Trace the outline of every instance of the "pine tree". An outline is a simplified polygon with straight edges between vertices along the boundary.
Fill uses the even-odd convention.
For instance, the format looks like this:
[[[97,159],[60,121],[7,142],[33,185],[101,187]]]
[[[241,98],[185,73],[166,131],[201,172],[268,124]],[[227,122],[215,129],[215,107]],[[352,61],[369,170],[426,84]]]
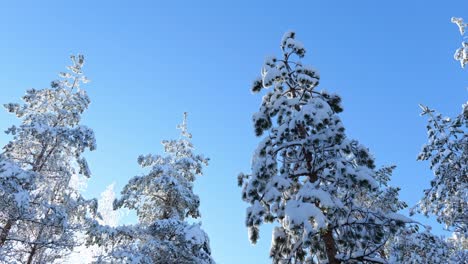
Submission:
[[[389,263],[402,264],[410,264],[429,263],[434,264],[463,263],[461,262],[451,262],[452,248],[442,237],[438,237],[430,233],[430,229],[426,229],[422,232],[420,232],[418,226],[414,225],[405,229],[401,229],[392,239],[390,239],[388,244],[389,250]]]
[[[95,214],[96,206],[96,200],[85,200],[78,191],[69,184],[73,177],[90,177],[90,172],[86,161],[81,155],[87,149],[94,150],[96,145],[93,131],[85,126],[80,125],[81,114],[87,109],[90,101],[85,91],[80,87],[81,83],[86,83],[87,79],[82,72],[84,56],[71,56],[73,65],[68,67],[69,72],[59,74],[63,79],[52,82],[51,87],[38,90],[34,89],[28,90],[23,98],[24,104],[9,103],[5,105],[8,111],[16,115],[21,121],[20,126],[12,126],[6,132],[14,137],[4,148],[3,156],[31,175],[28,182],[25,186],[28,193],[28,214],[17,217],[10,214],[1,220],[2,225],[2,246],[8,245],[17,250],[10,261],[17,261],[23,263],[49,263],[62,258],[74,248],[77,244],[74,238],[74,234],[85,227],[88,218]]]
[[[431,188],[424,190],[424,195],[417,207],[413,208],[413,212],[421,212],[427,216],[431,214],[435,215],[440,223],[444,223],[446,227],[458,233],[457,236],[462,236],[466,239],[468,234],[468,132],[468,102],[462,105],[462,110],[460,114],[454,118],[445,117],[441,114],[433,110],[426,106],[420,105],[423,111],[421,115],[424,115],[428,117],[427,131],[428,141],[423,147],[417,159],[430,161],[430,167],[435,177],[431,180]],[[468,61],[468,44],[463,42],[462,47],[457,50],[453,57],[460,62],[463,68]],[[467,25],[461,18],[452,18],[452,22],[458,25],[462,37],[465,33],[465,29]]]
[[[154,155],[139,156],[138,163],[143,167],[150,167],[150,173],[132,178],[121,192],[122,196],[114,202],[114,209],[121,208],[136,210],[139,221],[137,225],[113,228],[98,226],[90,233],[91,243],[107,246],[109,253],[100,257],[97,262],[140,263],[179,264],[189,263],[204,264],[215,263],[210,255],[209,239],[198,223],[190,224],[185,220],[190,219],[196,219],[200,217],[199,207],[200,201],[198,196],[193,193],[193,183],[198,175],[202,175],[203,165],[208,165],[208,159],[201,155],[194,154],[191,140],[191,135],[187,130],[186,117],[185,113],[183,123],[178,127],[183,132],[180,140],[163,140],[166,156]]]
[[[467,235],[468,231],[467,225],[468,219],[467,209],[468,185],[468,168],[467,164],[468,158],[468,103],[462,106],[462,112],[455,118],[444,117],[440,114],[426,106],[420,105],[423,114],[429,117],[427,128],[428,141],[423,147],[418,157],[421,161],[430,160],[430,167],[434,174],[430,188],[425,190],[423,198],[411,211],[412,214],[418,212],[428,216],[432,214],[437,217],[438,222],[444,223],[447,229],[454,231],[452,238],[446,239],[436,237],[428,231],[423,233],[412,230],[407,230],[399,233],[392,241],[392,254],[394,262],[401,263],[466,263],[468,259]],[[454,58],[460,62],[462,69],[468,62],[468,46],[466,42],[462,42],[462,47],[455,52]],[[453,17],[452,22],[458,25],[462,37],[465,33],[466,23],[460,18]]]
[[[468,42],[464,41],[463,40],[461,47],[457,49],[454,55],[454,59],[460,62],[462,68],[464,68],[468,62]],[[451,21],[457,25],[459,29],[461,35],[464,36],[465,34],[465,29],[467,28],[468,24],[464,22],[462,18],[460,18],[452,17]]]
[[[243,200],[250,204],[247,210],[246,224],[249,230],[250,239],[254,244],[259,237],[259,226],[265,222],[274,222],[278,224],[273,231],[270,255],[274,263],[384,263],[386,257],[382,251],[387,240],[402,226],[412,220],[395,213],[405,205],[398,200],[398,189],[386,187],[392,167],[376,170],[373,158],[367,149],[356,141],[346,138],[343,125],[338,115],[342,110],[341,99],[338,95],[316,90],[320,77],[316,70],[303,64],[299,59],[304,57],[306,51],[302,43],[296,40],[294,32],[287,32],[281,42],[282,58],[267,58],[262,69],[262,76],[253,83],[252,92],[258,92],[267,89],[259,110],[253,117],[256,136],[263,136],[252,158],[252,174],[240,174],[238,178]],[[383,203],[386,196],[391,197],[384,208],[373,203],[378,200]]]
[[[420,212],[427,216],[431,214],[436,215],[439,222],[445,224],[447,228],[451,229],[465,236],[468,236],[468,203],[467,199],[468,195],[468,109],[468,103],[463,106],[462,113],[453,119],[445,117],[425,106],[420,106],[423,110],[422,115],[427,115],[429,119],[427,127],[428,133],[428,143],[424,145],[421,152],[418,157],[418,160],[430,160],[430,169],[434,172],[434,177],[431,181],[431,188],[424,190],[424,195],[417,207],[412,210]]]
[[[468,238],[466,235],[462,235],[458,233],[453,233],[452,237],[448,238],[447,241],[448,246],[449,244],[450,256],[450,263],[456,264],[461,263],[467,263],[468,261]]]

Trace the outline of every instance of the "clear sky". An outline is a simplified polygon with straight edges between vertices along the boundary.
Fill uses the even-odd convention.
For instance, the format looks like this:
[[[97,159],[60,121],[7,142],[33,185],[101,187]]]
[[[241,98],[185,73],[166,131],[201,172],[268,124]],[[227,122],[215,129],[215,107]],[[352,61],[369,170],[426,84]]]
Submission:
[[[370,148],[379,165],[394,164],[398,166],[391,183],[401,187],[401,198],[411,205],[416,203],[431,178],[427,163],[416,161],[417,154],[426,140],[425,118],[419,116],[418,104],[423,103],[451,116],[458,114],[467,98],[468,75],[451,56],[462,40],[457,27],[449,22],[452,16],[468,17],[468,1],[243,1],[4,1],[0,2],[0,103],[17,102],[27,88],[45,88],[69,62],[69,54],[83,53],[87,60],[84,70],[92,82],[85,86],[93,101],[82,122],[95,130],[98,150],[86,154],[93,173],[85,196],[96,197],[112,182],[116,182],[116,191],[120,191],[129,178],[142,172],[136,161],[137,155],[162,152],[161,140],[178,137],[176,126],[181,120],[183,111],[189,111],[189,126],[197,150],[211,158],[211,164],[197,181],[195,190],[201,198],[202,224],[210,238],[214,259],[223,264],[246,263],[269,263],[270,226],[263,228],[257,246],[250,246],[244,222],[246,204],[242,202],[236,180],[238,172],[249,172],[252,153],[259,139],[254,135],[251,117],[260,105],[261,95],[250,94],[250,83],[258,76],[265,56],[279,54],[280,39],[286,30],[295,30],[308,51],[303,61],[317,68],[322,76],[320,88],[342,95],[345,112],[341,115],[349,137],[355,138]],[[4,130],[17,121],[4,111],[0,111],[0,129]],[[422,222],[434,224],[436,232],[441,232],[441,226],[418,216]],[[0,134],[0,145],[4,145],[10,138]]]

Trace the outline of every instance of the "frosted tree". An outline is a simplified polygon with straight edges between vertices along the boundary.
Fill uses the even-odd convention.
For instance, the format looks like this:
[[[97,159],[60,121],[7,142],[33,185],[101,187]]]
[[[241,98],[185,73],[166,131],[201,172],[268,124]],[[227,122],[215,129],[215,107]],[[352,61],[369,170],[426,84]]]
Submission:
[[[454,231],[452,239],[442,239],[432,235],[428,231],[421,233],[410,229],[399,233],[392,243],[393,250],[392,254],[394,262],[401,263],[466,263],[468,259],[468,249],[466,241],[468,230],[467,226],[468,220],[467,208],[468,202],[468,168],[467,164],[468,158],[468,103],[463,105],[461,113],[455,118],[446,117],[424,105],[420,105],[423,115],[428,117],[427,131],[428,141],[423,147],[417,159],[430,161],[430,167],[435,177],[430,181],[430,188],[424,190],[424,195],[418,205],[411,209],[412,214],[419,212],[427,216],[436,215],[438,222],[445,224],[447,229]],[[460,62],[463,68],[467,62],[467,43],[463,42],[461,47],[455,53],[454,58]],[[462,37],[465,33],[466,23],[460,18],[452,18],[452,22],[458,25]]]
[[[464,262],[451,262],[451,247],[445,240],[430,233],[430,229],[427,229],[420,233],[418,226],[413,226],[400,230],[396,236],[389,240],[388,247],[389,245],[389,263],[402,264],[409,264],[430,263],[434,264],[461,263]]]
[[[418,157],[418,160],[428,160],[434,177],[431,181],[431,187],[424,191],[424,195],[417,207],[413,209],[413,212],[421,212],[426,215],[434,214],[439,222],[445,224],[447,228],[457,232],[459,236],[467,237],[468,233],[468,229],[467,225],[468,221],[468,102],[462,105],[462,110],[460,114],[454,118],[445,117],[426,106],[420,105],[422,110],[422,114],[428,117],[427,131],[428,141],[423,147]],[[466,66],[468,55],[467,43],[463,41],[462,48],[457,50],[454,56],[456,60],[460,61],[462,67]],[[461,35],[465,35],[465,29],[467,25],[461,18],[452,18],[452,22],[456,24],[459,28]]]
[[[187,130],[186,117],[185,113],[183,123],[178,127],[182,132],[181,138],[177,140],[166,140],[162,142],[166,155],[148,155],[139,157],[138,162],[141,166],[150,168],[149,173],[132,178],[121,193],[121,198],[115,201],[114,208],[125,208],[136,211],[139,221],[138,225],[117,227],[113,229],[97,226],[90,235],[92,243],[108,246],[109,254],[99,257],[98,262],[181,264],[188,263],[206,264],[215,263],[210,255],[209,239],[198,223],[190,224],[185,220],[190,219],[196,219],[200,217],[199,207],[200,201],[198,196],[193,193],[193,183],[197,176],[202,175],[203,165],[208,165],[208,159],[201,155],[195,154],[191,140],[191,135]]]
[[[447,239],[447,242],[449,246],[450,252],[451,250],[450,256],[450,260],[452,264],[464,263],[468,262],[468,239],[466,235],[462,235],[458,233],[453,233],[452,237]]]
[[[468,62],[468,42],[464,41],[463,40],[461,47],[457,49],[454,55],[455,60],[459,61],[463,69],[465,67]],[[451,21],[457,25],[459,29],[460,33],[463,37],[465,39],[467,38],[463,36],[466,34],[465,33],[465,29],[466,29],[468,24],[464,22],[462,18],[460,18],[452,17]]]
[[[31,182],[33,174],[23,170],[16,164],[7,159],[2,155],[0,155],[0,221],[1,225],[0,242],[0,263],[12,262],[9,260],[14,259],[15,254],[13,246],[11,243],[6,243],[9,237],[9,233],[15,221],[26,219],[30,219],[34,216],[32,208],[30,207],[31,195]]]
[[[71,57],[73,65],[68,67],[69,72],[59,74],[63,79],[52,82],[51,87],[38,90],[34,89],[28,90],[23,99],[23,104],[10,103],[5,105],[8,111],[16,115],[20,119],[21,125],[10,127],[6,132],[14,137],[4,148],[3,156],[31,175],[28,185],[29,198],[28,202],[29,214],[25,217],[17,218],[10,214],[1,219],[2,225],[2,246],[10,246],[17,250],[10,262],[17,261],[23,263],[50,263],[62,258],[75,247],[74,232],[84,229],[88,218],[94,215],[96,208],[96,201],[83,199],[78,190],[69,184],[73,177],[89,177],[90,173],[86,160],[81,156],[86,149],[95,150],[94,134],[92,130],[80,124],[81,115],[89,105],[90,101],[86,93],[79,85],[88,81],[81,71],[85,61],[82,55]]]
[[[100,198],[98,202],[98,212],[101,218],[99,221],[102,224],[108,225],[112,227],[116,227],[118,225],[121,218],[123,214],[122,211],[114,210],[113,203],[115,199],[115,194],[114,189],[115,183],[113,183],[107,187],[103,193],[102,191]]]
[[[424,195],[418,206],[414,210],[424,213],[426,215],[432,214],[436,215],[439,222],[443,223],[449,228],[466,236],[468,233],[467,225],[468,221],[468,131],[468,104],[465,104],[461,114],[454,118],[445,117],[425,106],[421,106],[423,111],[422,114],[429,117],[427,128],[428,132],[428,142],[423,147],[417,159],[430,161],[430,167],[434,174],[434,178],[431,181],[431,188],[424,190]]]
[[[388,241],[385,252],[389,257],[388,263],[403,264],[409,263],[410,264],[428,263],[435,264],[454,264],[467,263],[468,259],[468,250],[466,236],[461,236],[457,233],[453,233],[452,237],[447,239],[441,236],[440,237],[430,233],[430,227],[425,227],[424,231],[420,231],[418,225],[411,225],[406,228],[399,230],[397,234]]]
[[[119,210],[113,210],[113,203],[115,199],[114,184],[113,182],[111,185],[107,186],[105,190],[101,193],[100,198],[98,201],[98,210],[99,216],[96,220],[99,225],[106,226],[110,228],[114,228],[118,225],[121,218],[124,213]],[[86,245],[85,242],[87,239],[86,230],[84,230],[77,235],[77,239],[81,240],[82,242],[80,246],[74,248],[73,252],[68,256],[67,263],[71,263],[78,264],[80,263],[85,264],[91,263],[98,257],[105,254],[106,247],[100,247],[96,245]]]
[[[266,89],[260,109],[253,117],[256,136],[263,136],[253,156],[251,174],[240,174],[238,179],[242,190],[242,199],[250,204],[247,210],[246,223],[251,241],[255,243],[259,237],[259,226],[265,222],[278,223],[273,232],[270,256],[274,263],[385,263],[384,244],[402,226],[411,220],[395,213],[405,205],[398,200],[398,189],[386,187],[393,167],[386,167],[376,171],[373,158],[367,149],[356,141],[346,138],[344,127],[338,115],[342,110],[341,99],[338,95],[316,90],[320,77],[316,70],[303,64],[299,59],[304,57],[306,51],[302,43],[296,40],[294,32],[287,32],[281,41],[282,56],[267,58],[261,72],[261,77],[253,83],[252,91],[256,93]],[[380,201],[380,205],[373,202]]]

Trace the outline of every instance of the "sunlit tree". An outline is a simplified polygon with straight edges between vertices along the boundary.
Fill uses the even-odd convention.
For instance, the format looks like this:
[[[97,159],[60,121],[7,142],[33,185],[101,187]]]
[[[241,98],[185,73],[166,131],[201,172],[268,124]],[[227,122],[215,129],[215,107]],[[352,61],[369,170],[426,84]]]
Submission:
[[[70,184],[73,177],[90,177],[90,172],[87,163],[82,154],[85,150],[94,150],[96,145],[93,131],[87,127],[80,124],[82,114],[87,108],[90,102],[85,90],[81,89],[81,84],[88,81],[82,72],[84,56],[71,56],[73,64],[68,67],[69,72],[61,73],[62,80],[52,82],[51,87],[37,90],[33,89],[27,91],[22,104],[10,103],[5,105],[6,109],[20,119],[21,125],[10,127],[6,132],[13,138],[3,149],[2,157],[15,164],[19,169],[30,175],[27,182],[18,184],[25,192],[20,200],[25,201],[27,208],[26,212],[1,214],[2,233],[0,247],[9,247],[15,250],[9,252],[10,262],[33,263],[48,263],[61,259],[71,251],[77,244],[74,234],[85,227],[88,222],[88,218],[94,215],[96,208],[96,200],[85,200],[76,188]],[[4,211],[6,207],[2,207],[0,211]]]
[[[256,135],[262,138],[253,156],[251,174],[239,174],[239,184],[242,188],[242,199],[250,204],[247,210],[246,224],[249,230],[250,239],[254,244],[259,236],[259,226],[265,222],[273,222],[277,224],[273,231],[270,255],[274,263],[384,263],[383,248],[388,239],[402,226],[412,220],[395,213],[405,205],[398,200],[398,189],[386,187],[393,167],[376,169],[374,159],[366,147],[353,140],[346,137],[344,127],[338,114],[343,111],[339,95],[317,90],[320,76],[316,70],[300,61],[306,53],[303,44],[295,39],[295,32],[287,32],[281,41],[281,56],[267,58],[261,72],[261,77],[253,83],[252,91],[256,93],[266,90],[259,111],[252,116]],[[379,200],[382,204],[376,205]]]
[[[191,135],[187,130],[186,117],[185,113],[183,122],[178,128],[182,131],[181,138],[177,140],[166,140],[162,142],[166,155],[148,155],[139,157],[138,162],[141,166],[151,168],[148,174],[133,177],[122,190],[121,197],[114,202],[114,209],[125,208],[136,211],[138,218],[138,224],[129,226],[120,226],[116,228],[111,228],[97,225],[90,233],[91,240],[89,244],[96,244],[107,247],[107,253],[100,256],[98,262],[109,263],[130,263],[187,264],[213,264],[208,236],[201,228],[200,224],[187,222],[188,219],[198,219],[200,215],[199,208],[200,202],[199,198],[193,191],[193,184],[197,176],[202,175],[203,166],[208,164],[208,159],[193,152],[194,148],[191,141]]]

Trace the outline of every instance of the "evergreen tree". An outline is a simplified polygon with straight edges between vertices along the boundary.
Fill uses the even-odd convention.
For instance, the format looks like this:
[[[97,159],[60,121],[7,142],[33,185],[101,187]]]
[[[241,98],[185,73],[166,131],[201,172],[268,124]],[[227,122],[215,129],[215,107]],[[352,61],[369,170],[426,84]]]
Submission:
[[[390,239],[388,244],[389,250],[389,263],[402,264],[410,264],[429,263],[433,264],[464,263],[462,262],[451,262],[452,247],[445,240],[430,233],[430,229],[427,229],[420,233],[418,226],[412,226],[405,229],[401,229],[394,237]]]
[[[428,142],[423,147],[421,152],[418,157],[418,160],[430,160],[430,169],[434,172],[434,177],[431,181],[431,188],[424,190],[424,195],[420,202],[414,211],[422,212],[425,215],[433,214],[437,216],[438,221],[445,224],[447,228],[452,229],[464,236],[468,235],[468,168],[468,103],[463,106],[462,113],[453,119],[441,115],[425,106],[420,106],[423,110],[422,115],[427,115],[429,119],[427,127],[428,133]]]
[[[209,238],[197,223],[191,224],[185,221],[189,218],[194,219],[200,218],[199,205],[199,197],[193,193],[193,183],[198,175],[202,175],[203,165],[208,165],[208,159],[201,155],[194,154],[191,140],[191,135],[187,130],[185,113],[183,123],[178,127],[182,132],[182,137],[178,140],[166,140],[162,142],[167,156],[153,155],[139,156],[138,163],[143,167],[151,167],[150,172],[144,175],[133,177],[121,192],[122,196],[114,202],[114,209],[125,208],[136,210],[139,221],[137,225],[112,228],[97,225],[90,234],[90,243],[107,246],[109,252],[99,258],[97,262],[140,263],[181,264],[187,263],[206,264],[215,263],[210,255]]]
[[[52,82],[51,87],[38,90],[34,89],[28,90],[23,98],[24,104],[9,103],[5,105],[8,111],[16,115],[21,121],[20,126],[12,126],[6,132],[14,137],[4,148],[3,156],[18,166],[21,170],[29,173],[28,183],[24,185],[27,192],[24,196],[28,207],[27,214],[2,214],[2,226],[1,247],[7,246],[16,249],[17,253],[11,255],[9,262],[17,261],[23,263],[50,263],[62,258],[78,244],[73,237],[76,232],[85,228],[88,218],[94,215],[96,208],[96,200],[85,200],[70,183],[73,177],[90,177],[90,172],[86,161],[81,155],[86,149],[95,150],[94,131],[80,124],[81,115],[87,108],[90,101],[85,91],[80,87],[81,83],[86,83],[87,79],[82,72],[84,56],[71,56],[73,65],[68,67],[69,72],[60,74],[63,79]],[[1,212],[6,208],[0,208]]]
[[[450,252],[450,263],[456,264],[461,263],[467,263],[468,261],[468,239],[466,235],[462,235],[458,233],[453,233],[452,237],[446,240],[449,246]]]
[[[463,40],[461,47],[457,49],[454,55],[455,60],[459,61],[463,69],[468,62],[468,42],[464,41]],[[468,24],[464,22],[462,18],[460,18],[452,17],[451,21],[457,25],[459,29],[461,35],[463,36],[465,35],[465,31],[468,25]]]
[[[456,236],[462,236],[466,240],[468,233],[468,120],[468,102],[462,105],[462,110],[460,114],[454,118],[445,117],[426,106],[420,105],[423,111],[421,115],[425,115],[429,117],[427,128],[428,141],[423,147],[417,159],[430,161],[430,167],[434,174],[434,178],[431,181],[431,187],[424,191],[424,195],[417,207],[413,208],[413,212],[421,212],[425,215],[434,214],[439,222],[445,224],[447,228],[457,232]],[[468,44],[464,41],[461,48],[456,51],[454,58],[460,61],[462,67],[464,67],[468,61]],[[461,18],[452,18],[452,22],[458,25],[462,37],[465,33],[465,29],[467,25]]]
[[[249,230],[250,239],[254,244],[259,236],[259,226],[264,222],[274,222],[278,224],[273,231],[270,255],[274,263],[385,263],[384,244],[399,228],[411,220],[396,213],[405,204],[398,201],[398,189],[386,187],[392,167],[376,170],[373,158],[367,149],[356,141],[346,138],[343,125],[338,115],[342,111],[341,98],[337,95],[322,91],[317,91],[320,77],[316,70],[303,64],[299,59],[304,57],[306,51],[302,43],[296,40],[294,32],[287,32],[281,42],[282,57],[268,57],[262,69],[262,76],[253,83],[252,92],[259,92],[264,89],[269,89],[264,96],[260,109],[253,117],[256,136],[263,136],[252,158],[252,173],[247,175],[239,174],[239,184],[242,188],[242,199],[250,204],[247,210],[246,224]],[[374,201],[382,201],[382,205],[374,204]],[[386,196],[392,197],[385,203]]]
[[[405,228],[400,229],[394,236],[389,239],[385,248],[385,253],[388,257],[388,263],[403,264],[409,263],[410,264],[428,263],[435,264],[454,264],[467,263],[468,259],[467,241],[465,236],[458,236],[456,232],[452,237],[447,239],[442,236],[437,236],[431,233],[431,228],[427,227],[421,232],[418,225],[410,225]]]
[[[422,233],[412,230],[408,230],[399,233],[392,243],[393,250],[392,254],[394,262],[401,263],[466,263],[468,259],[467,235],[468,231],[467,225],[468,219],[467,208],[468,200],[468,168],[467,164],[468,158],[468,103],[462,106],[462,112],[455,118],[444,117],[440,114],[426,106],[420,105],[423,111],[421,115],[425,115],[429,118],[427,128],[428,142],[423,147],[417,159],[430,161],[430,167],[434,174],[430,188],[423,191],[424,195],[417,206],[411,209],[411,213],[420,212],[427,216],[431,214],[435,215],[439,223],[444,223],[447,229],[454,231],[452,238],[446,239],[436,237],[427,231]],[[463,69],[468,61],[468,44],[464,41],[461,47],[455,53],[454,58],[459,61]],[[452,18],[452,22],[458,25],[462,37],[465,33],[466,23],[460,18]]]

